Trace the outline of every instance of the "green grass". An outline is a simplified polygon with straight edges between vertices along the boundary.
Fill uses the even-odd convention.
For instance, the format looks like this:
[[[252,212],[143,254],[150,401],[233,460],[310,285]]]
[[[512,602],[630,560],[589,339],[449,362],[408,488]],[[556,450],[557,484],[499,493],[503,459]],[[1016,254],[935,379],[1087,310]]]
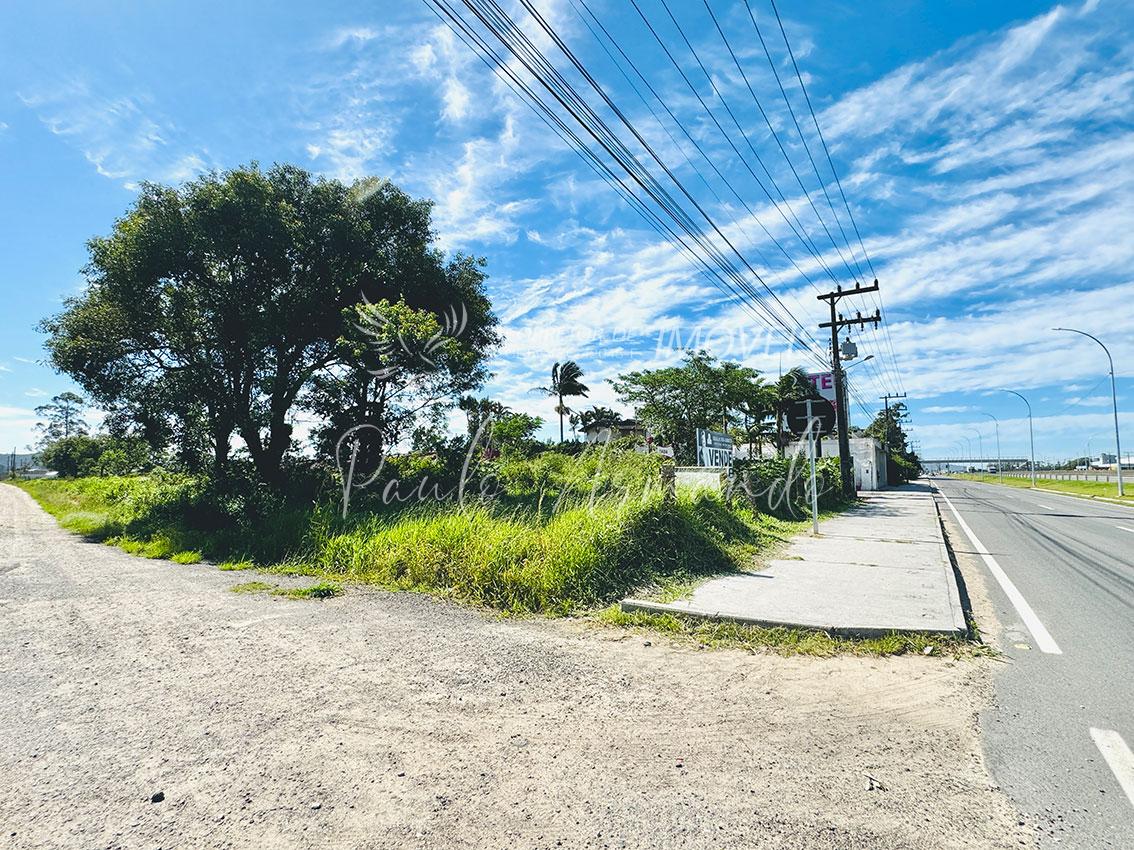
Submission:
[[[248,594],[269,593],[276,596],[294,599],[311,599],[320,600],[327,599],[342,595],[343,590],[340,585],[330,582],[323,582],[311,586],[298,588],[282,588],[277,585],[262,581],[251,581],[232,586],[230,590],[235,593]]]
[[[217,565],[221,571],[241,571],[251,569],[255,569],[257,565],[253,561],[246,559],[237,560],[224,561]]]
[[[210,530],[195,529],[189,519],[202,514],[200,487],[184,475],[29,481],[20,484],[68,529],[143,557],[192,563],[209,558],[231,572],[259,566],[280,574],[317,576],[335,582],[352,581],[450,596],[510,612],[560,614],[602,606],[642,587],[671,597],[703,577],[741,569],[805,528],[804,522],[783,520],[709,494],[684,494],[669,502],[650,486],[658,458],[626,453],[574,458],[548,453],[526,462],[510,461],[501,475],[514,483],[502,500],[464,506],[432,503],[411,509],[357,512],[344,522],[333,505],[286,515],[297,543],[286,556],[267,561],[248,555],[259,537],[271,536],[272,529]]]
[[[440,593],[511,612],[537,612],[555,615],[606,604],[640,587],[678,588],[706,576],[732,571],[804,527],[800,524],[725,505],[721,498],[699,493],[667,501],[658,493],[638,501],[601,500],[592,505],[578,505],[549,516],[524,509],[512,511],[489,507],[429,509],[365,518],[347,528],[317,527],[307,561],[318,573],[343,580],[374,583],[392,589]]]
[[[163,475],[96,479],[27,481],[19,484],[66,528],[140,556],[192,563],[211,558],[224,571],[259,569],[268,574],[312,577],[313,585],[287,589],[263,580],[236,584],[232,591],[304,599],[326,599],[339,595],[345,583],[364,583],[455,598],[508,613],[585,614],[605,627],[644,630],[705,646],[734,646],[786,654],[831,655],[843,653],[885,655],[921,652],[948,655],[981,653],[979,645],[918,635],[894,635],[860,641],[808,630],[760,629],[660,615],[624,614],[610,604],[631,593],[675,600],[707,577],[755,567],[808,527],[807,520],[787,520],[757,511],[741,499],[727,503],[720,495],[681,493],[671,501],[649,485],[656,477],[658,459],[626,452],[609,457],[545,455],[500,466],[499,476],[507,486],[500,500],[464,505],[434,503],[394,510],[362,504],[344,521],[335,505],[262,511],[257,522],[241,519],[226,526],[216,518],[227,516],[205,498],[200,483],[184,476]]]
[[[867,638],[836,636],[823,631],[792,628],[764,628],[676,615],[621,611],[618,605],[612,605],[599,613],[594,621],[601,626],[628,630],[643,634],[661,634],[676,641],[706,648],[728,648],[767,652],[786,656],[799,655],[822,657],[841,655],[879,656],[922,655],[957,658],[990,657],[996,655],[995,649],[976,641],[920,633],[908,634],[892,634]]]
[[[1101,497],[1134,504],[1134,474],[1130,474],[1130,486],[1127,490],[1127,494],[1120,500],[1118,495],[1117,482],[1112,483],[1082,480],[1057,480],[1037,478],[1036,489],[1057,492],[1086,497]],[[996,473],[954,473],[955,476],[979,482],[998,484],[1021,488],[1031,488],[1030,477],[1019,478],[1011,476],[1005,476],[1002,481]]]
[[[342,594],[342,589],[340,585],[330,582],[323,582],[308,587],[284,589],[278,589],[273,591],[276,595],[294,599],[328,599]]]

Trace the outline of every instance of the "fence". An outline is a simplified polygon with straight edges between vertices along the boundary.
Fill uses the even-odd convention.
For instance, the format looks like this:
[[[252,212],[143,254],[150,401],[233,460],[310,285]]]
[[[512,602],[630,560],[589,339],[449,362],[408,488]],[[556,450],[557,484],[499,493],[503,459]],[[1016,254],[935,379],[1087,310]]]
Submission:
[[[1117,483],[1117,472],[1112,473],[1104,472],[1060,471],[1036,470],[1036,479],[1059,480],[1067,480],[1072,481],[1077,480],[1110,483]],[[1002,474],[1007,477],[1030,479],[1030,473],[1026,471],[1006,471]],[[1129,481],[1134,481],[1134,470],[1124,473],[1124,480]],[[994,476],[998,473],[984,473]]]

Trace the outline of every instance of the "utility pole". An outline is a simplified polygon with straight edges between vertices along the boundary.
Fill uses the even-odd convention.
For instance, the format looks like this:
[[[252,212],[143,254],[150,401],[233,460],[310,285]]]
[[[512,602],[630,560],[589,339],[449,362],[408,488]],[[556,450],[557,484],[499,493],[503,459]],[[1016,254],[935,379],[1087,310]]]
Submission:
[[[831,328],[831,340],[832,368],[836,393],[836,409],[838,416],[840,467],[844,495],[848,498],[855,498],[855,488],[850,453],[846,411],[847,407],[846,389],[843,372],[841,365],[838,332],[841,327],[857,325],[862,329],[867,323],[877,325],[881,320],[880,311],[876,310],[875,315],[864,317],[859,311],[854,318],[845,318],[837,312],[838,301],[847,296],[863,294],[880,290],[876,279],[872,286],[864,287],[856,283],[855,289],[843,290],[840,285],[835,291],[817,296],[819,300],[827,301],[830,309],[830,322],[820,323],[819,328]]]
[[[880,398],[884,401],[886,427],[883,436],[884,452],[887,458],[887,463],[889,463],[889,448],[888,444],[889,424],[888,414],[889,408],[889,401],[892,399],[905,399],[907,394],[903,392],[899,394],[886,394]]]

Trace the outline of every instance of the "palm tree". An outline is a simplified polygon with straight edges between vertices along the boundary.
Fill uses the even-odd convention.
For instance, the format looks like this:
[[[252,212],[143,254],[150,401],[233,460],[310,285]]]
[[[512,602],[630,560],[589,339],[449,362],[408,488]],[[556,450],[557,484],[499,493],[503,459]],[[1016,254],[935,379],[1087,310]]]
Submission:
[[[564,442],[564,415],[571,411],[564,405],[564,398],[575,396],[587,397],[589,388],[580,381],[584,374],[575,361],[569,360],[562,363],[557,362],[553,365],[550,385],[536,388],[536,391],[558,399],[558,403],[555,409],[559,415],[560,423],[560,442]]]

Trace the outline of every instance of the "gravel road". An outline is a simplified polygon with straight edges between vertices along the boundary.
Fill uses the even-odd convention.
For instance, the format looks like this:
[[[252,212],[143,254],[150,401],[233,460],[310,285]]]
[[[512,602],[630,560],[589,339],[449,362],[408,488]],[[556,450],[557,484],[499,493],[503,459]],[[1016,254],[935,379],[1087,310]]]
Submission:
[[[1019,848],[1033,839],[987,774],[975,720],[989,698],[992,662],[934,659],[795,659],[675,646],[666,640],[570,621],[504,619],[432,598],[352,588],[346,596],[323,602],[231,593],[229,588],[256,575],[140,559],[62,532],[22,491],[0,484],[0,776],[0,845],[21,848],[208,848],[323,847],[366,848],[927,848]]]

